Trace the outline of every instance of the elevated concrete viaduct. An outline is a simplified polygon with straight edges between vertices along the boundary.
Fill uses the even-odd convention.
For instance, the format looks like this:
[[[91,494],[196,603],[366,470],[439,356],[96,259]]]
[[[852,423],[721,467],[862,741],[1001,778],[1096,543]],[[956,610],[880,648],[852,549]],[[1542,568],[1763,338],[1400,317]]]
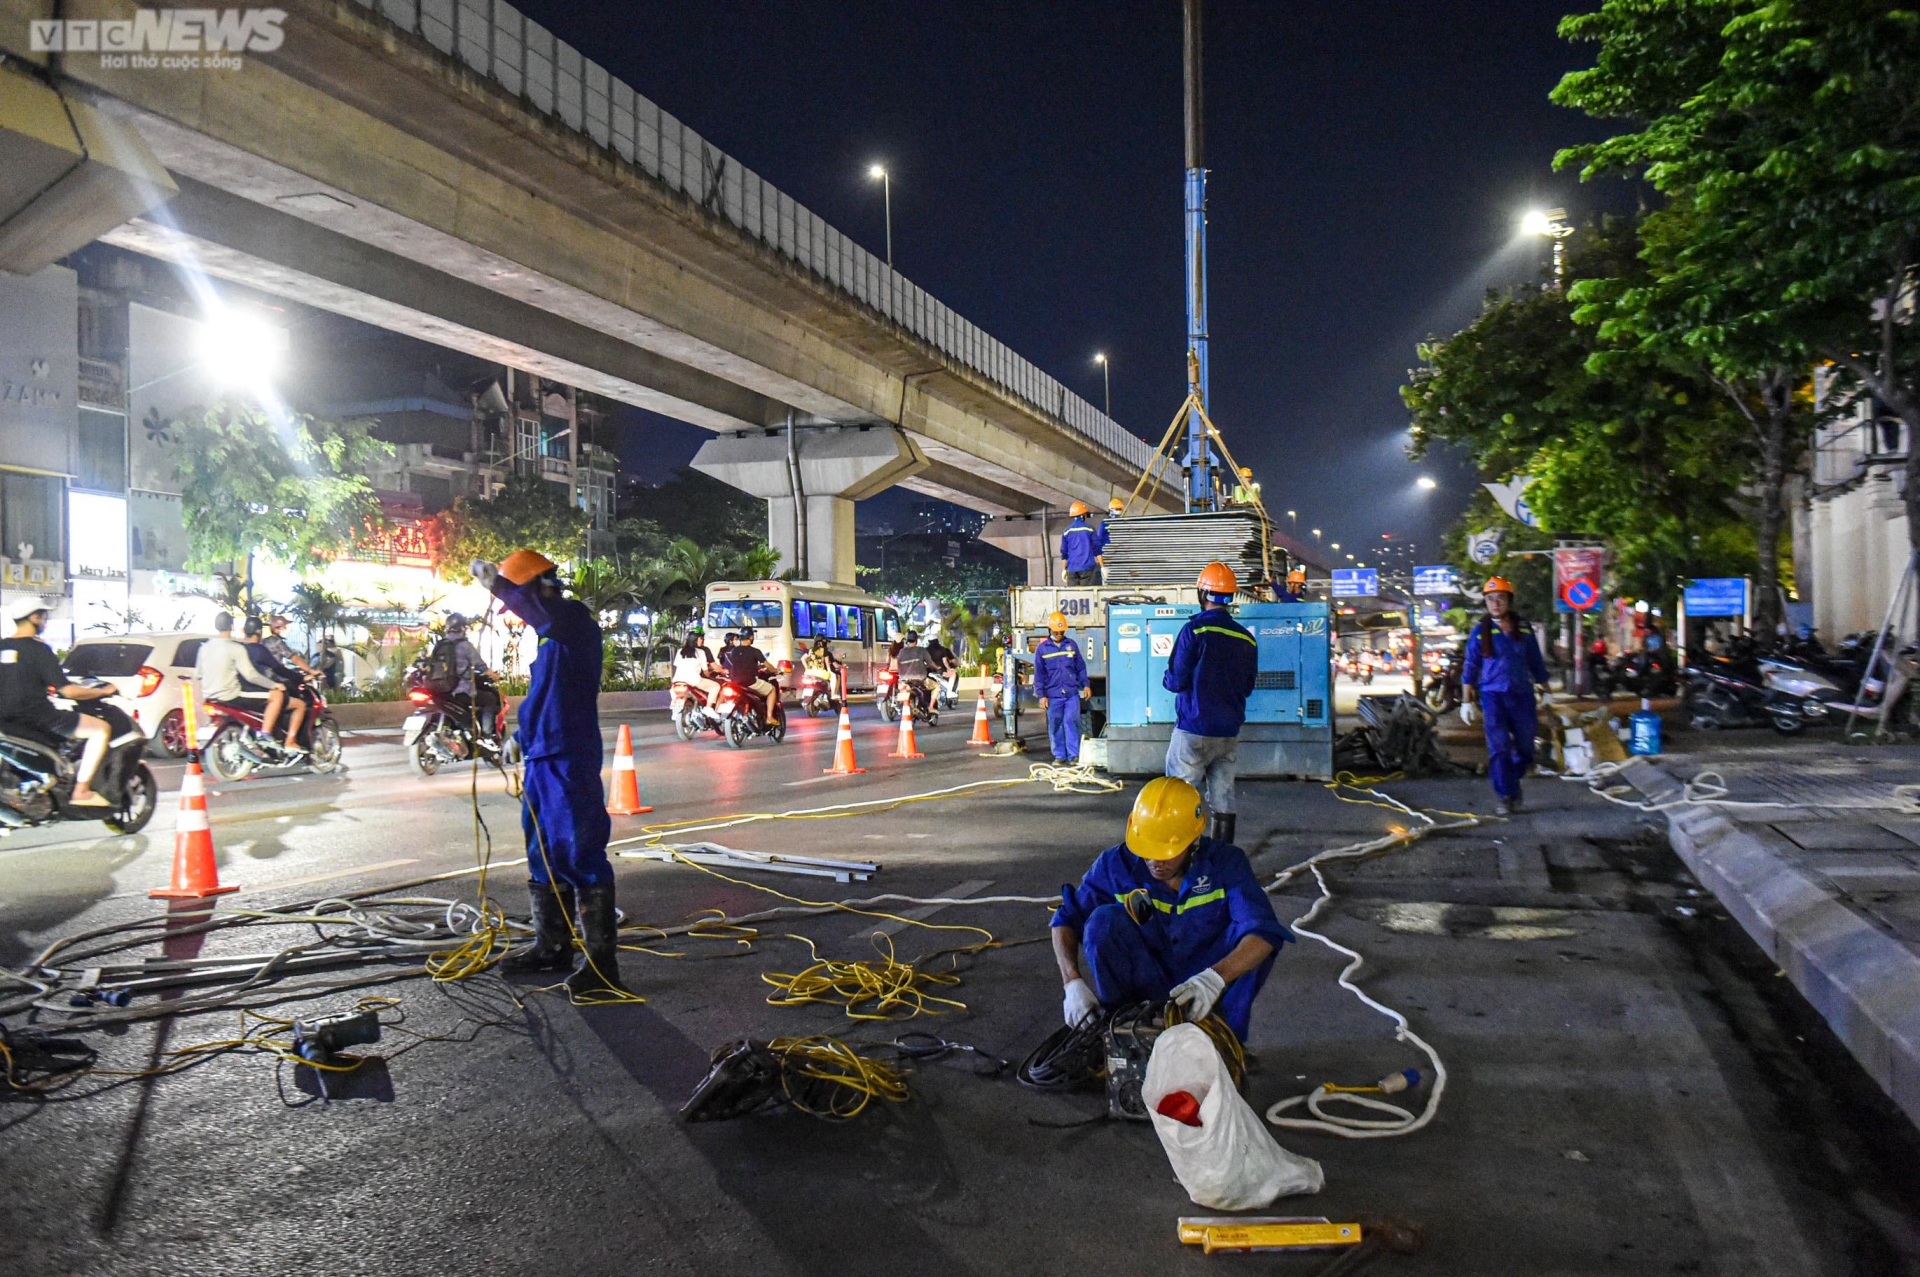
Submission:
[[[132,125],[180,186],[175,199],[109,235],[114,242],[253,287],[540,373],[740,439],[714,441],[696,464],[770,499],[770,539],[812,576],[850,579],[852,501],[894,483],[995,515],[1028,515],[1131,490],[1151,452],[1147,445],[500,0],[285,0],[284,41],[243,55],[240,70],[119,69],[97,52],[33,52],[26,39],[29,19],[121,20],[138,11],[123,0],[0,0],[0,48]],[[1155,492],[1153,509],[1175,509],[1177,493]]]

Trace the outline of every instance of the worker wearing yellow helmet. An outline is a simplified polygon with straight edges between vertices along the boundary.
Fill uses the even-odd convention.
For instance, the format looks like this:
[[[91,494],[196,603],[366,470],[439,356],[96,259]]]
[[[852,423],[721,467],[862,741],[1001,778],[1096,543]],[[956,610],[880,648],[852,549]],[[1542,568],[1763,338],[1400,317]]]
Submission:
[[[1257,671],[1259,647],[1251,634],[1228,611],[1238,589],[1238,577],[1225,563],[1209,562],[1196,579],[1201,610],[1189,619],[1176,638],[1163,679],[1163,688],[1175,694],[1176,723],[1169,739],[1165,768],[1167,776],[1181,778],[1203,792],[1212,817],[1212,838],[1229,845],[1235,839],[1237,743]]]
[[[1107,517],[1101,522],[1098,533],[1099,564],[1101,568],[1103,583],[1105,580],[1105,570],[1104,553],[1111,543],[1111,526],[1123,517],[1127,506],[1126,501],[1117,496],[1110,499],[1107,506]]]
[[[1100,531],[1089,522],[1090,509],[1086,502],[1075,499],[1069,507],[1071,522],[1063,533],[1060,544],[1060,556],[1064,563],[1066,584],[1070,586],[1091,586],[1099,584],[1102,544]]]
[[[1034,647],[1034,691],[1045,713],[1054,763],[1078,764],[1080,751],[1082,702],[1091,696],[1087,667],[1079,645],[1067,635],[1068,623],[1064,613],[1055,609],[1047,618],[1048,637]]]
[[[1243,1042],[1247,1040],[1251,1006],[1267,978],[1280,945],[1291,939],[1241,849],[1206,836],[1206,813],[1199,792],[1184,780],[1165,776],[1148,782],[1135,799],[1123,842],[1102,852],[1077,886],[1063,889],[1061,905],[1051,919],[1052,943],[1064,988],[1063,1019],[1072,1027],[1136,1002],[1178,1002],[1190,1021],[1217,1014]]]
[[[564,595],[553,560],[536,551],[521,548],[497,564],[477,559],[470,565],[473,577],[538,636],[539,648],[531,668],[529,689],[518,710],[518,738],[524,758],[522,825],[526,840],[533,941],[504,959],[501,968],[512,973],[572,969],[565,982],[571,993],[590,1001],[617,1000],[627,995],[619,977],[614,875],[606,850],[611,830],[601,778],[602,746],[597,704],[603,660],[603,633],[591,608]],[[577,916],[582,956],[575,962],[571,915]]]
[[[1481,589],[1487,612],[1467,636],[1461,677],[1462,693],[1461,718],[1470,725],[1483,715],[1489,760],[1488,775],[1496,796],[1496,814],[1507,815],[1522,806],[1521,779],[1532,764],[1537,721],[1536,686],[1544,692],[1548,677],[1541,650],[1531,625],[1513,609],[1514,586],[1504,578],[1495,575]]]

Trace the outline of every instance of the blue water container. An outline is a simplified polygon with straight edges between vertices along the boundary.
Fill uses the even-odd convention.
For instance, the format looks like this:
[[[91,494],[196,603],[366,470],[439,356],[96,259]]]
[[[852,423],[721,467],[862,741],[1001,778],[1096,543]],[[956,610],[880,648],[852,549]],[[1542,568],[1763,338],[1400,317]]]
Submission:
[[[1642,698],[1640,710],[1631,716],[1629,749],[1631,754],[1644,756],[1659,755],[1662,751],[1662,726],[1660,717],[1651,710],[1650,700]]]

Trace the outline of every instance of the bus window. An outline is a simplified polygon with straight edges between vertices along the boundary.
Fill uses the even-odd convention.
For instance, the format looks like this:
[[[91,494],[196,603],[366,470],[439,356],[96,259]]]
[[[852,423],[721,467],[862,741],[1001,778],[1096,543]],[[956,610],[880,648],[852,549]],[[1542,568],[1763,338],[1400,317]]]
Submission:
[[[902,636],[899,614],[891,608],[877,610],[876,619],[880,626],[880,631],[876,637],[876,641],[890,644],[901,640]]]
[[[860,610],[859,605],[840,605],[837,610],[839,614],[837,637],[858,641],[861,629]]]
[[[811,637],[814,633],[808,604],[799,600],[795,600],[792,605],[794,628],[794,633],[797,638],[805,639]]]
[[[811,610],[813,627],[816,634],[834,638],[840,637],[835,626],[834,610],[832,605],[813,601],[809,606]]]
[[[733,601],[729,600],[713,601],[709,605],[705,624],[709,630],[735,630],[744,628],[781,631],[785,630],[785,619],[780,601],[770,599]]]

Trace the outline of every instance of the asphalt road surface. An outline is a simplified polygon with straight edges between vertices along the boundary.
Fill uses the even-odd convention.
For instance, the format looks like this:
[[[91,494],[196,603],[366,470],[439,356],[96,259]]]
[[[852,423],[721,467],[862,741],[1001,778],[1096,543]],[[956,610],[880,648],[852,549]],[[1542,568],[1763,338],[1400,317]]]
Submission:
[[[296,1009],[343,1009],[368,992],[398,997],[405,1021],[341,1098],[321,1103],[307,1073],[260,1055],[227,1055],[165,1079],[93,1078],[49,1097],[0,1100],[0,1227],[7,1273],[700,1274],[974,1274],[1318,1271],[1326,1256],[1205,1257],[1175,1242],[1175,1218],[1194,1213],[1148,1125],[1097,1120],[1098,1096],[1030,1092],[980,1058],[1019,1059],[1058,1024],[1060,996],[1040,906],[987,905],[927,913],[933,927],[979,926],[1006,945],[960,961],[955,1008],[902,1023],[858,1023],[831,1006],[769,1007],[763,973],[799,971],[813,956],[870,957],[876,919],[839,914],[764,926],[756,941],[682,940],[623,955],[623,970],[645,1005],[589,1008],[488,975],[451,985],[401,979]],[[1404,1217],[1426,1229],[1424,1253],[1380,1259],[1379,1274],[1836,1274],[1920,1272],[1920,1140],[1793,992],[1686,876],[1653,818],[1540,779],[1527,812],[1332,871],[1328,934],[1368,955],[1361,981],[1438,1049],[1451,1074],[1437,1120],[1409,1138],[1355,1141],[1287,1131],[1281,1143],[1324,1163],[1324,1192],[1275,1204],[1276,1213]],[[879,862],[873,882],[849,884],[619,860],[620,903],[631,917],[662,924],[778,904],[757,886],[804,896],[1054,894],[1119,834],[1132,794],[1065,795],[1032,783],[845,818],[778,820],[705,835],[745,849]],[[493,838],[492,891],[524,912],[516,805],[495,775],[412,776],[393,735],[351,736],[343,776],[261,779],[216,789],[210,804],[229,908],[256,908],[473,869],[482,820]],[[642,825],[911,795],[976,780],[1025,776],[1026,760],[976,757],[964,712],[919,739],[926,760],[889,760],[894,732],[858,706],[861,777],[826,777],[834,724],[799,720],[785,745],[673,741],[659,714],[634,719],[647,817],[615,819],[616,838],[640,836]],[[868,1044],[921,1028],[980,1049],[913,1068],[910,1099],[835,1126],[787,1112],[690,1127],[675,1118],[716,1046],[741,1037],[830,1033]],[[169,802],[145,836],[101,839],[79,825],[0,841],[0,963],[15,966],[58,935],[152,916],[173,851]],[[1334,982],[1343,960],[1308,941],[1286,947],[1254,1013],[1255,1107],[1322,1081],[1365,1084],[1423,1059]],[[1241,841],[1263,872],[1406,822],[1401,812],[1339,800],[1319,784],[1242,783]],[[234,1036],[237,1017],[224,1011],[99,1036],[100,1067],[137,1071],[179,1046]],[[1385,784],[1414,807],[1489,811],[1485,782],[1466,778]],[[978,932],[886,924],[903,958],[978,941]],[[1278,899],[1283,920],[1303,912],[1315,892],[1309,878]],[[473,898],[470,873],[409,891]]]

